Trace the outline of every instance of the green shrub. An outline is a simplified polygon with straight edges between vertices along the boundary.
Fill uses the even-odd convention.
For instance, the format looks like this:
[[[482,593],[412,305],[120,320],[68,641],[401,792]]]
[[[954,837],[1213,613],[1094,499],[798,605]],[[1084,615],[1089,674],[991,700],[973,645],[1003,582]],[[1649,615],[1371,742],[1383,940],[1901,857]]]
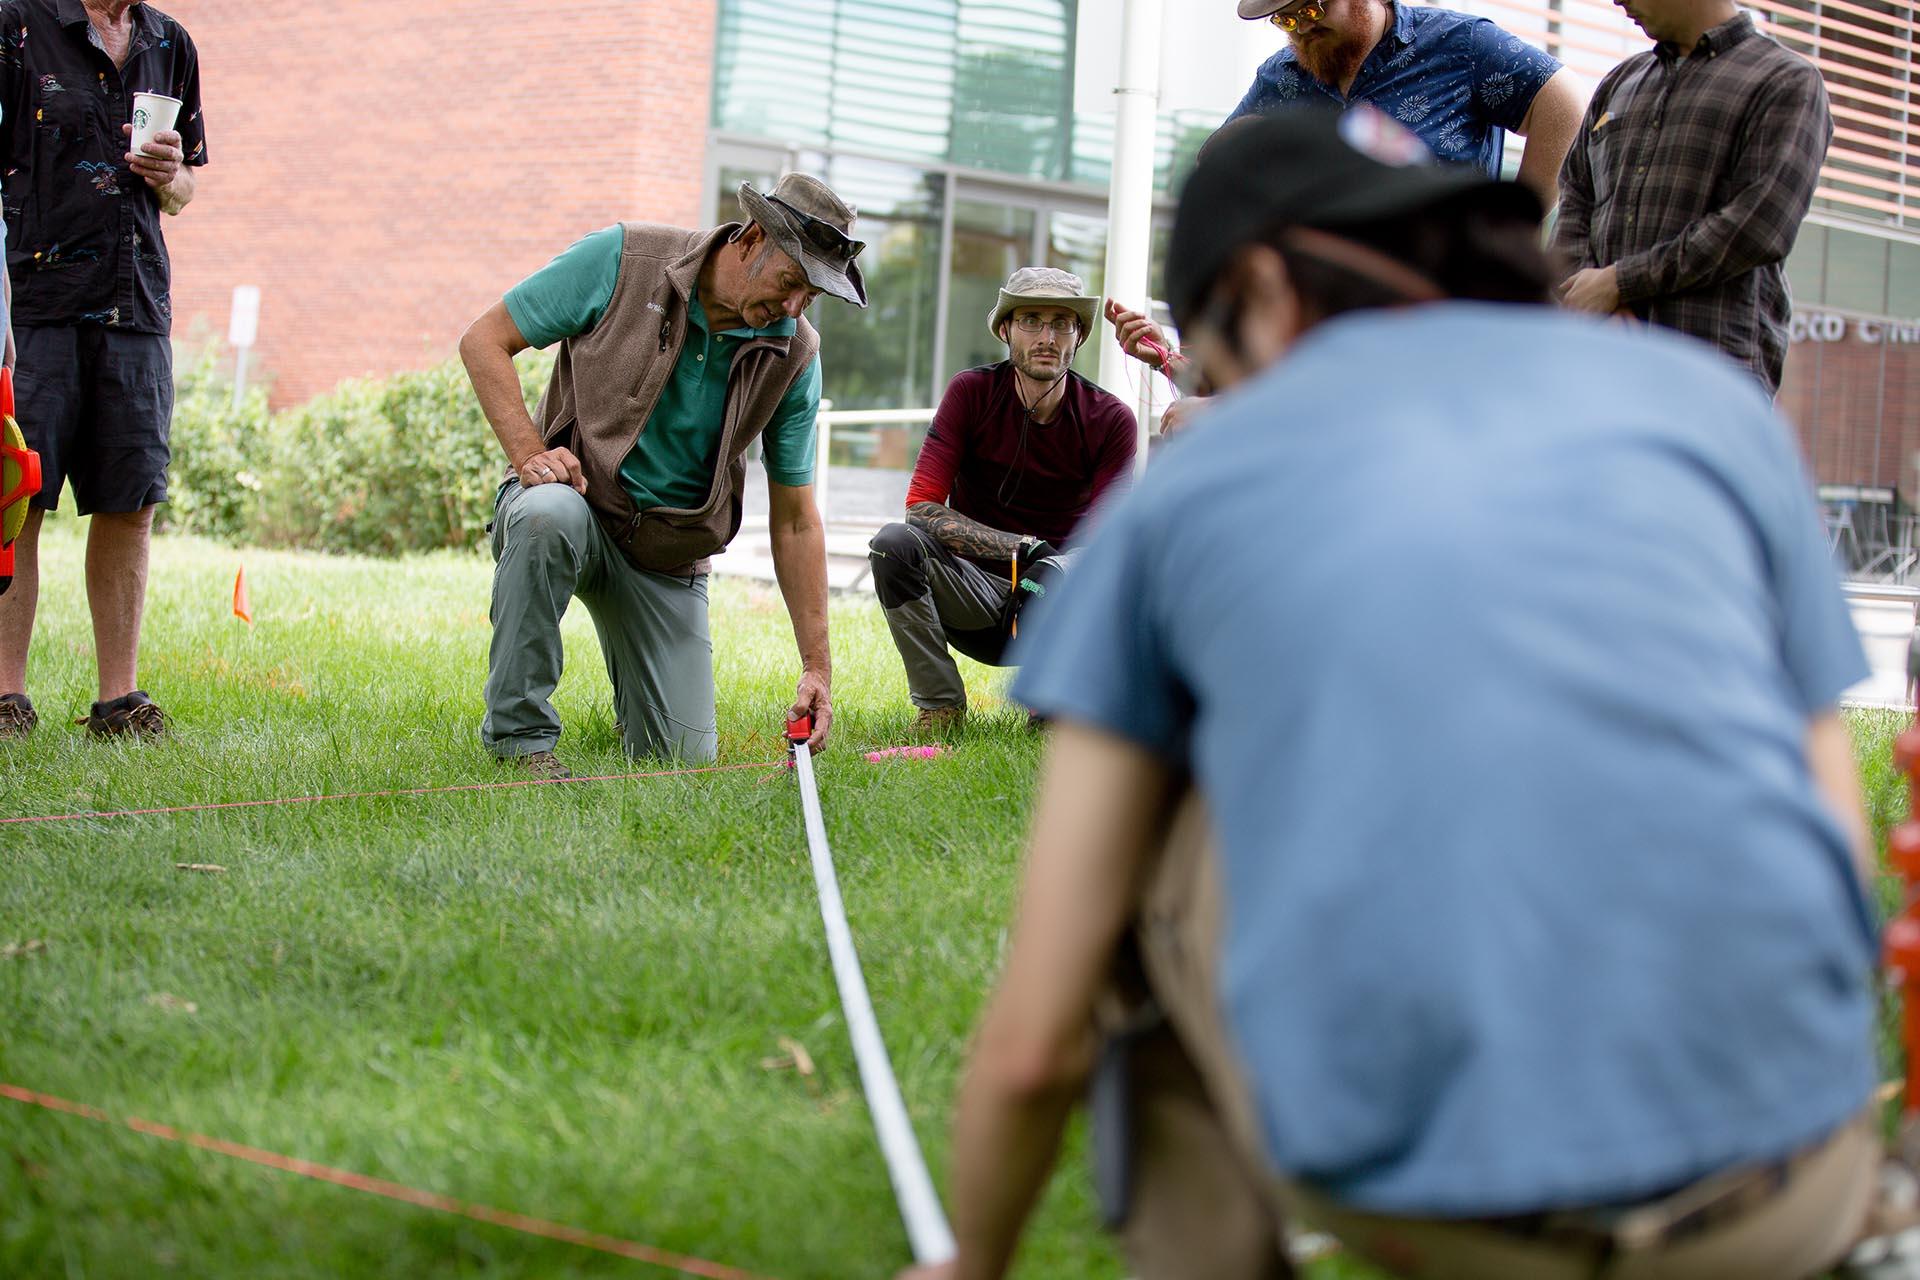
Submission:
[[[229,410],[231,385],[218,378],[210,351],[182,378],[174,427],[176,503],[184,490],[192,496],[170,523],[208,536],[263,545],[393,555],[408,551],[480,546],[505,462],[458,360],[380,380],[354,379],[303,406],[268,417],[263,393],[250,391],[239,413]],[[546,353],[526,353],[517,361],[524,393],[531,404],[544,386],[553,361]]]
[[[161,527],[230,542],[253,540],[257,535],[269,414],[266,387],[257,383],[246,390],[238,406],[233,405],[232,384],[217,347],[209,342],[177,375],[175,408],[170,437],[172,453],[168,479],[170,501],[159,508],[158,521]]]

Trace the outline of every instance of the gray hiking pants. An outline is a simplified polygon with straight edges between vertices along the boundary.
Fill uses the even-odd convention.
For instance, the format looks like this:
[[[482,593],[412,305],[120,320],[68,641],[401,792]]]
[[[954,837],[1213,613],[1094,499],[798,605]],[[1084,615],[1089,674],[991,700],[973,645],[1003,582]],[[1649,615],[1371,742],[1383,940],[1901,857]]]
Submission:
[[[525,489],[510,479],[498,495],[490,545],[496,562],[490,615],[493,627],[481,738],[488,751],[505,758],[554,748],[562,725],[550,699],[564,669],[560,622],[572,598],[585,602],[595,625],[613,689],[615,711],[628,754],[711,762],[718,752],[706,575],[671,577],[635,568],[605,534],[583,497],[563,483]]]
[[[915,526],[899,523],[885,525],[869,543],[876,589],[894,642],[904,662],[912,704],[924,710],[966,706],[965,686],[949,647],[988,665],[1001,665],[1014,615],[1009,606],[1013,588],[1008,576],[997,577],[978,565],[955,554]]]

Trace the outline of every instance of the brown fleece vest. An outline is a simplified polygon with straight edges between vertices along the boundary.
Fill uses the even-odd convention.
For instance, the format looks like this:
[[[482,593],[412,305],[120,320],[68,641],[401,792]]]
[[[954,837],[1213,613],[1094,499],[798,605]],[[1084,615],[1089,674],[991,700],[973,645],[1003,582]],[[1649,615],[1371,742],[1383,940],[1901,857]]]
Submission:
[[[703,232],[647,223],[626,223],[618,278],[607,310],[595,328],[562,341],[550,381],[535,415],[548,448],[566,444],[584,465],[588,503],[613,541],[638,568],[679,576],[708,571],[708,557],[724,549],[741,527],[745,449],[766,427],[789,389],[818,352],[818,334],[803,316],[791,337],[751,339],[737,349],[729,374],[722,434],[705,502],[694,508],[637,507],[617,473],[646,426],[681,354],[688,325],[688,303],[707,255],[742,229],[736,222]]]

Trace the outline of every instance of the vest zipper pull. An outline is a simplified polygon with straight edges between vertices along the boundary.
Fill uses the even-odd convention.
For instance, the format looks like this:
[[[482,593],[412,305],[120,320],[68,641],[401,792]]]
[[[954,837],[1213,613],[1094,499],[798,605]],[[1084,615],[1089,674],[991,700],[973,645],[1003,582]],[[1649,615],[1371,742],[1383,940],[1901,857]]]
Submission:
[[[663,320],[661,325],[659,342],[660,342],[660,351],[665,352],[669,349],[670,325],[668,321]]]

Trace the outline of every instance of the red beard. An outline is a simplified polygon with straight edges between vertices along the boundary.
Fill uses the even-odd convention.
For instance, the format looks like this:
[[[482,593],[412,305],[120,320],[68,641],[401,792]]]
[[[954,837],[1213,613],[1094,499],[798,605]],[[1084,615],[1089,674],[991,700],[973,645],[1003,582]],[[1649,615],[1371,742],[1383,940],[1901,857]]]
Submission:
[[[1371,50],[1364,38],[1322,27],[1305,39],[1299,32],[1288,37],[1299,64],[1308,74],[1321,83],[1337,89],[1355,76]]]

